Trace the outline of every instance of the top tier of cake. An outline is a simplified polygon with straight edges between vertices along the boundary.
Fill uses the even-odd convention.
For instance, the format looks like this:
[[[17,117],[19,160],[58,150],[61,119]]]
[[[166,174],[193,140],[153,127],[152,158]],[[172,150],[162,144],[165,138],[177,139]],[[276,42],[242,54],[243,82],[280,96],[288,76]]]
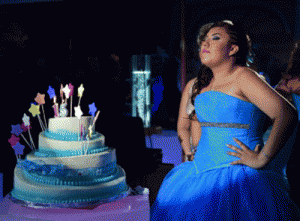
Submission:
[[[88,134],[88,129],[92,124],[92,120],[93,120],[91,116],[87,116],[80,119],[76,117],[68,117],[50,118],[49,121],[49,125],[48,129],[44,132],[45,137],[56,140],[73,141],[77,141],[79,136],[81,139],[81,133],[84,140]],[[93,126],[92,131],[93,135],[91,139],[96,139],[94,138],[99,137],[99,133],[95,133],[95,130]]]
[[[92,122],[92,117],[90,116],[84,116],[79,119],[76,117],[68,117],[50,118],[49,121],[49,126],[48,130],[51,132],[55,133],[58,131],[62,130],[66,130],[70,132],[71,133],[78,133],[78,131],[79,123],[84,128],[87,130],[90,124],[91,126]]]
[[[48,157],[55,156],[61,157],[96,153],[104,151],[109,147],[105,147],[105,139],[103,135],[99,133],[92,130],[92,135],[90,138],[88,135],[88,128],[92,123],[92,117],[82,117],[80,120],[76,117],[61,117],[57,118],[49,118],[49,128],[45,131],[40,133],[39,138],[39,150],[34,154]]]

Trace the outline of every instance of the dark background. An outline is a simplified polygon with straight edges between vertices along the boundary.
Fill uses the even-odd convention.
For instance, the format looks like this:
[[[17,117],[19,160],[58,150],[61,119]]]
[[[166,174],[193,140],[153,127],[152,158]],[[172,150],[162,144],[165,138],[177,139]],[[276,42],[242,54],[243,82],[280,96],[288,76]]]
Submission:
[[[101,125],[101,120],[111,120],[113,126],[118,127],[118,118],[126,108],[126,97],[130,91],[130,84],[125,80],[130,78],[131,67],[130,63],[132,55],[151,54],[151,65],[152,77],[162,76],[164,87],[162,102],[152,118],[152,124],[176,130],[176,126],[181,92],[179,88],[178,79],[181,51],[180,47],[181,37],[181,24],[184,28],[182,33],[185,40],[187,81],[195,76],[198,72],[199,62],[197,52],[196,38],[199,28],[206,23],[213,21],[227,19],[241,22],[253,41],[253,50],[256,56],[254,63],[258,70],[265,73],[271,80],[271,86],[276,85],[286,67],[293,41],[297,39],[300,33],[299,16],[296,12],[300,8],[298,2],[276,1],[198,1],[194,0],[178,1],[155,1],[50,1],[26,3],[6,4],[13,1],[0,1],[0,72],[2,77],[1,96],[2,138],[2,149],[0,161],[0,172],[7,170],[13,170],[16,162],[13,150],[7,141],[10,137],[11,125],[21,124],[24,112],[30,117],[32,122],[32,133],[36,147],[38,142],[38,134],[41,130],[38,120],[32,117],[28,110],[38,92],[46,95],[46,102],[44,106],[47,118],[53,117],[52,103],[47,93],[49,84],[55,89],[58,96],[60,84],[73,83],[76,91],[82,82],[85,88],[81,104],[84,115],[88,115],[88,104],[95,102],[97,107],[101,110],[101,119],[96,123]],[[111,58],[111,54],[116,54],[119,58],[121,72],[116,66],[116,62]],[[75,92],[73,106],[79,102]],[[27,145],[21,140],[22,144],[26,146],[25,153],[30,151]],[[29,134],[24,134],[27,139]]]

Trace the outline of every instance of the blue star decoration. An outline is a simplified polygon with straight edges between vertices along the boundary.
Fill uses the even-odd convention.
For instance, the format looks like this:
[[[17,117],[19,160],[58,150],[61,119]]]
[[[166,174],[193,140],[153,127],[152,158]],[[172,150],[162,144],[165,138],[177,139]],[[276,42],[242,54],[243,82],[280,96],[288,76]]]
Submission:
[[[95,116],[95,112],[96,114],[97,109],[95,105],[95,103],[93,103],[89,105],[89,114],[91,114],[94,118]]]
[[[25,147],[26,146],[22,145],[18,142],[14,147],[13,145],[13,148],[15,152],[15,154],[21,154],[22,155],[23,154],[23,150]]]
[[[19,136],[23,131],[23,130],[20,125],[21,124],[16,124],[18,125],[11,125],[12,128],[11,133],[17,135],[15,136]]]
[[[51,100],[55,95],[56,97],[55,92],[55,91],[50,85],[49,88],[47,92],[49,95]]]

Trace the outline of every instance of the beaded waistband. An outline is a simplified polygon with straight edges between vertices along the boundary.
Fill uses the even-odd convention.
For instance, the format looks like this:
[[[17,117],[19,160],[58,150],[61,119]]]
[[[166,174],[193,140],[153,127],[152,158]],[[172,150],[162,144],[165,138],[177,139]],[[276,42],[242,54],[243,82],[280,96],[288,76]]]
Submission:
[[[251,128],[250,127],[250,124],[246,124],[232,123],[224,123],[208,122],[200,122],[202,128],[203,127],[213,127],[230,128],[247,129]]]

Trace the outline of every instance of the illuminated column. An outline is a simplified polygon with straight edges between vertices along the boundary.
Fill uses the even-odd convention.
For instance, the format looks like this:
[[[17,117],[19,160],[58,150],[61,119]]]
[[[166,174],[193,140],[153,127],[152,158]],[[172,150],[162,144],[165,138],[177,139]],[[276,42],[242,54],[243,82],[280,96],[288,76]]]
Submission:
[[[140,116],[143,121],[145,128],[150,127],[151,108],[150,99],[151,88],[150,81],[151,72],[150,69],[150,55],[134,55],[132,59],[132,117]]]

